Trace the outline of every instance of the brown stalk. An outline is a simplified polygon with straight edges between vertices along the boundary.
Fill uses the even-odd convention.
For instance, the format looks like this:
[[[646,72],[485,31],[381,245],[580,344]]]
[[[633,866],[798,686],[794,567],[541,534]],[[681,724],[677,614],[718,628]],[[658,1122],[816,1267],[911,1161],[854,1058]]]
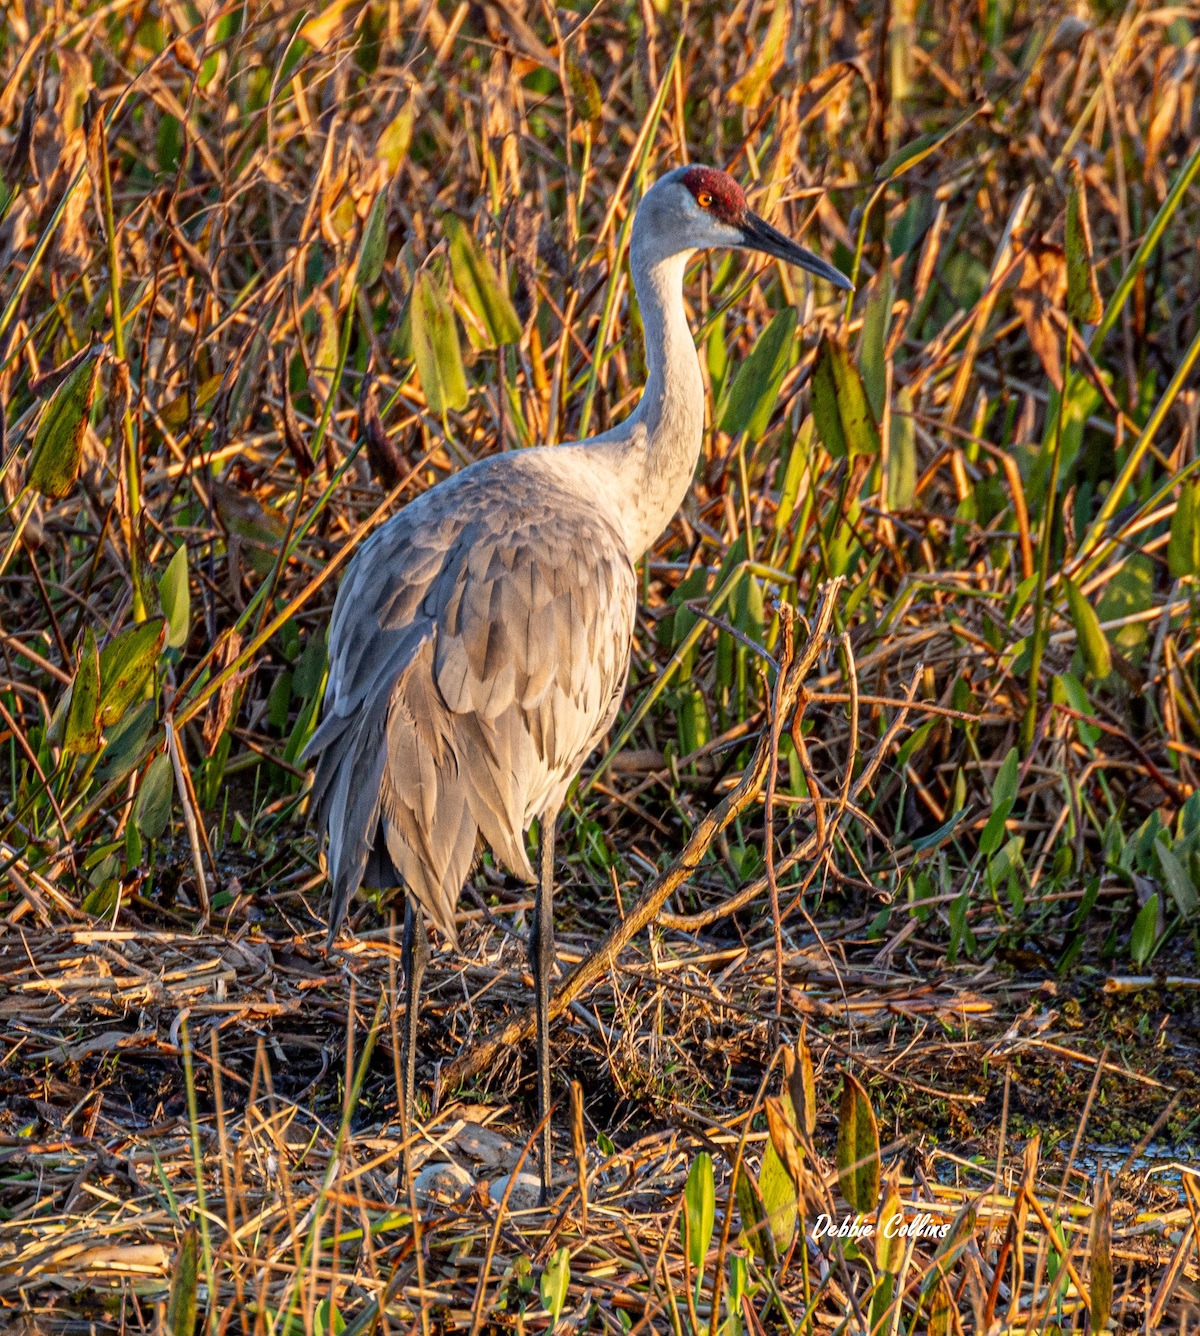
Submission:
[[[583,1094],[582,1087],[578,1081],[572,1081],[570,1089],[572,1142],[576,1161],[577,1178],[580,1201],[580,1228],[585,1235],[588,1227],[588,1181],[584,1119]]]
[[[204,872],[201,842],[203,829],[202,820],[198,820],[198,808],[186,759],[182,754],[173,720],[170,715],[163,722],[169,758],[171,762],[189,841],[202,911],[202,921],[206,926],[210,912],[210,901]],[[211,851],[208,847],[207,835],[203,832],[203,842],[210,866],[215,871]]]
[[[764,804],[764,854],[770,901],[775,958],[775,1015],[777,1021],[782,1016],[784,959],[781,922],[779,912],[779,894],[775,871],[774,803],[778,773],[779,743],[784,720],[780,707],[780,693],[784,679],[782,667],[777,675],[771,714],[768,772]],[[780,655],[781,664],[791,663],[794,653],[793,609],[785,602],[779,608],[783,643]],[[778,1044],[778,1033],[773,1036],[774,1045]]]

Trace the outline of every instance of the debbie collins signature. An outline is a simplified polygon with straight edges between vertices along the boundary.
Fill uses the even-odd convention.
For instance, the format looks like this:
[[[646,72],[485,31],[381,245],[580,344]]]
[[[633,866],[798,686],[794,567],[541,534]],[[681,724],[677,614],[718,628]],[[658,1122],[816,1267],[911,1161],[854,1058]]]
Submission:
[[[885,1223],[883,1233],[886,1238],[917,1238],[944,1239],[950,1228],[950,1222],[942,1223],[937,1221],[927,1212],[919,1213],[908,1221],[901,1212],[895,1212]],[[812,1229],[812,1238],[817,1241],[823,1237],[861,1239],[873,1237],[876,1231],[876,1223],[861,1214],[836,1220],[828,1214],[820,1214]]]

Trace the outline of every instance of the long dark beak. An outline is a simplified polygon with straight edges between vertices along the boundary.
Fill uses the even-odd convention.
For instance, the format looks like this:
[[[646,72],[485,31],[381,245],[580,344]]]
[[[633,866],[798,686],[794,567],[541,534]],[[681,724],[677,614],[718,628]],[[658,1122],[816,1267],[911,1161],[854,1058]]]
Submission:
[[[741,224],[743,245],[806,270],[826,280],[838,288],[849,291],[854,285],[842,272],[821,258],[801,246],[774,228],[758,215],[747,212]]]

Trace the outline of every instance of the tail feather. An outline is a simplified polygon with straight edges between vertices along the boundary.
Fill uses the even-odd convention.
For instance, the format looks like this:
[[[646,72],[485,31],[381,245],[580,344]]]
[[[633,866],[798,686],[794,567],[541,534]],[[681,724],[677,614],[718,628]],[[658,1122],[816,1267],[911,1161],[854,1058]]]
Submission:
[[[472,789],[451,741],[449,714],[432,678],[432,640],[428,637],[414,645],[409,639],[402,661],[390,674],[378,673],[377,686],[349,716],[331,713],[316,731],[304,755],[317,757],[311,804],[313,827],[329,836],[327,859],[332,892],[329,913],[330,941],[337,935],[352,898],[362,884],[378,888],[402,884],[418,899],[429,916],[455,948],[459,943],[454,917],[461,888],[469,874],[478,846],[478,823],[472,811]]]
[[[475,854],[478,830],[469,804],[469,786],[454,744],[450,714],[432,677],[433,641],[425,643],[397,681],[390,700],[386,729],[386,764],[383,774],[382,822],[391,861],[434,922],[456,947],[458,939],[454,918],[458,898]]]
[[[400,804],[393,806],[385,801],[385,810],[391,809],[381,822],[390,860],[399,872],[405,884],[452,946],[457,950],[459,941],[455,915],[460,892],[473,864],[477,846],[477,829],[461,789],[456,793],[448,786],[449,791],[444,790],[433,829],[417,832],[409,812]]]
[[[369,692],[364,692],[353,710],[330,709],[315,732],[304,752],[304,759],[317,758],[311,800],[312,823],[318,835],[328,834],[327,860],[332,891],[329,915],[329,932],[331,942],[342,925],[351,899],[363,883],[376,847],[385,845],[380,832],[380,808],[387,754],[386,733],[389,705],[396,683],[419,650],[422,641],[409,632],[381,653]],[[388,871],[377,857],[370,871],[375,878]]]
[[[322,796],[323,824],[329,835],[328,860],[332,891],[329,918],[330,940],[334,938],[343,921],[351,899],[361,885],[375,842],[379,820],[382,780],[386,756],[384,745],[384,710],[378,708],[341,739],[335,756],[332,749],[322,754],[322,765],[328,762],[333,773]]]

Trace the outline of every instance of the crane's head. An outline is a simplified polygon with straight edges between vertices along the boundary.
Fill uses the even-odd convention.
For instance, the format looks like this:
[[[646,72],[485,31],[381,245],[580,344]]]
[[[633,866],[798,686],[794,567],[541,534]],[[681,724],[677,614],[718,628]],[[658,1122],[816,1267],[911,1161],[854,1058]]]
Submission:
[[[742,188],[730,175],[714,168],[696,165],[675,169],[658,180],[642,199],[638,212],[637,240],[663,255],[713,248],[732,248],[756,250],[806,270],[845,290],[854,286],[841,271],[781,233],[749,209]]]

